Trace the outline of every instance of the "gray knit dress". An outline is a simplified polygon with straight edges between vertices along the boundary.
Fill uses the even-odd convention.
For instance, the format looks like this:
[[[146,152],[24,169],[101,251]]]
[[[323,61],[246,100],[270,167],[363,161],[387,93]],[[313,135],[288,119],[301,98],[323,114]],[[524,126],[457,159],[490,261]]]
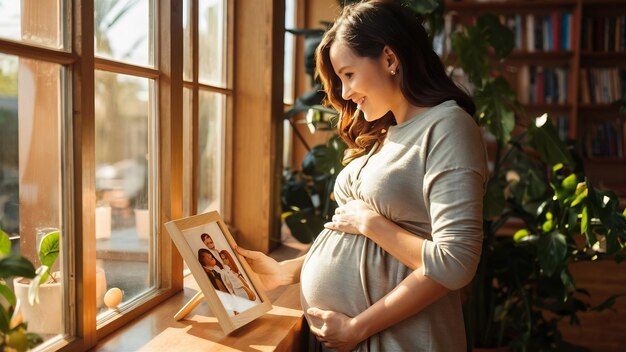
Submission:
[[[468,284],[474,275],[480,257],[482,238],[482,198],[488,173],[484,146],[480,129],[470,116],[453,101],[447,101],[403,123],[389,128],[385,143],[372,149],[369,154],[353,160],[338,176],[335,188],[335,197],[340,206],[350,199],[361,199],[376,211],[413,234],[426,239],[422,251],[423,273],[452,291],[447,295],[413,316],[369,338],[357,347],[357,351],[466,351],[466,343],[459,289]],[[362,312],[398,285],[412,271],[363,235],[353,235],[326,229],[319,234],[308,253],[301,272],[301,301],[304,310],[311,307],[340,312],[352,317]],[[307,315],[308,324],[319,326],[319,321]]]

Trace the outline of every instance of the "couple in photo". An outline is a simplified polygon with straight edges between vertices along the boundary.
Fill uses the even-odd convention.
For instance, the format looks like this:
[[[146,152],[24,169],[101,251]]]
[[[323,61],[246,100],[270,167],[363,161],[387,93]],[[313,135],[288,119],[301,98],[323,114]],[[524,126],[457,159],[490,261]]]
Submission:
[[[207,248],[200,248],[198,251],[198,260],[206,273],[211,283],[216,290],[231,294],[254,301],[256,296],[243,276],[240,272],[235,262],[229,252],[225,250],[220,250],[216,249],[213,239],[206,233],[201,233],[201,239]]]

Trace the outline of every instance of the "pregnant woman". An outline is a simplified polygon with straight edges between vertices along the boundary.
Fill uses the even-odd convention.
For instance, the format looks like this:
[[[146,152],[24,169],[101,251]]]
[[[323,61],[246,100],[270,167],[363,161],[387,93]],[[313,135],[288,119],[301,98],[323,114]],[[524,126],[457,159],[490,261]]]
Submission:
[[[346,6],[318,47],[316,54],[317,72],[327,95],[327,102],[339,112],[338,133],[348,146],[343,162],[348,164],[337,177],[334,194],[339,205],[331,222],[327,223],[304,257],[278,263],[260,252],[238,249],[261,279],[266,289],[297,282],[301,282],[301,302],[312,332],[322,344],[321,349],[371,351],[466,351],[466,341],[459,290],[470,282],[474,275],[479,261],[482,243],[482,198],[488,173],[484,146],[480,129],[472,117],[475,108],[471,98],[449,79],[439,58],[433,50],[423,27],[410,12],[393,1],[368,1]]]

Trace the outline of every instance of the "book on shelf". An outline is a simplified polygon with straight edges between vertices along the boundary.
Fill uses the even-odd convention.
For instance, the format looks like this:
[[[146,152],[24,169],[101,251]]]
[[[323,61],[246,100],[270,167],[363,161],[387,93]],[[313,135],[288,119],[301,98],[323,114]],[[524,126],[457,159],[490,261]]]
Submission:
[[[529,65],[523,65],[520,70],[519,77],[518,98],[522,104],[540,104],[544,103],[551,104],[564,104],[568,102],[568,86],[569,76],[567,67],[548,67]]]
[[[618,15],[614,16],[601,16],[585,17],[581,22],[581,51],[607,52],[622,52],[626,51],[626,15]]]
[[[572,13],[565,11],[553,11],[547,14],[512,14],[500,15],[499,18],[501,23],[511,29],[514,34],[515,46],[515,50],[519,52],[547,52],[572,51]],[[451,42],[451,34],[463,29],[465,23],[475,23],[477,16],[473,15],[463,17],[461,13],[454,11],[450,11],[444,15],[444,34],[442,43],[437,44],[441,49],[442,54],[448,54],[453,53]]]
[[[626,154],[626,144],[624,140],[626,133],[626,120],[619,118],[615,119],[590,123],[585,133],[583,149],[584,155],[589,158],[600,157],[612,157],[623,158]]]
[[[620,69],[616,67],[604,68],[595,67],[591,68],[584,68],[580,70],[579,101],[586,104],[592,103],[597,104],[609,104],[617,100],[626,98],[626,69]]]

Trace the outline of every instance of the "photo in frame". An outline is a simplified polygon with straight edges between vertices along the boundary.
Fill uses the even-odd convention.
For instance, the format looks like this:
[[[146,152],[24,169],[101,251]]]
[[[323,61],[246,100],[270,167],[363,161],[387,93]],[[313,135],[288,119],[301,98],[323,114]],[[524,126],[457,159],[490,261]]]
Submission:
[[[214,211],[166,222],[165,226],[176,247],[185,261],[199,286],[211,310],[216,317],[223,331],[227,334],[259,317],[271,309],[272,305],[260,285],[256,276],[243,257],[235,251],[236,243],[218,212]]]

